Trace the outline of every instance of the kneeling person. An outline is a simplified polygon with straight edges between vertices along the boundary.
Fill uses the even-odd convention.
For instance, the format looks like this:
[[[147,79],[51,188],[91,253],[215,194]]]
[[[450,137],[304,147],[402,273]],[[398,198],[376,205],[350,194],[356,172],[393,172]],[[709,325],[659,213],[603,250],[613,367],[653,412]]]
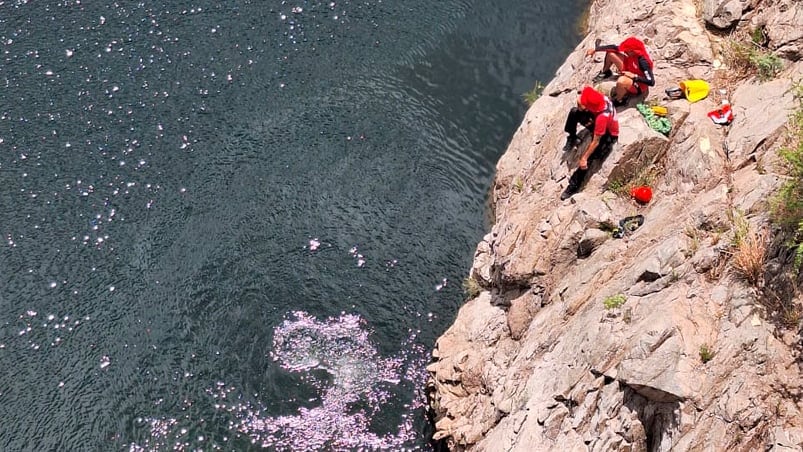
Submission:
[[[565,129],[570,135],[569,140],[575,135],[570,132],[575,131],[578,123],[582,124],[584,119],[591,118],[591,124],[583,124],[593,130],[593,138],[583,152],[578,160],[578,167],[570,178],[568,186],[561,196],[563,201],[579,191],[587,175],[589,160],[605,159],[618,140],[619,130],[619,125],[614,106],[611,100],[591,87],[587,86],[581,92],[577,101],[577,109],[573,108],[568,117]]]

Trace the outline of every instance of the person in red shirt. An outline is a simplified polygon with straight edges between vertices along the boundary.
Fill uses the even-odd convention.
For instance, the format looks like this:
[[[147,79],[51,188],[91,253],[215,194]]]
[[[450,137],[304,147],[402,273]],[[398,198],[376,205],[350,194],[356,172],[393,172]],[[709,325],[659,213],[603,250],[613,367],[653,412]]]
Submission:
[[[573,144],[578,142],[577,131],[578,123],[593,131],[593,137],[578,159],[578,167],[570,178],[566,189],[561,196],[562,201],[567,199],[579,191],[587,175],[589,160],[605,159],[618,141],[619,129],[619,124],[613,102],[608,97],[589,86],[585,86],[577,98],[577,107],[573,107],[569,112],[564,129],[568,134],[567,143]]]
[[[600,45],[598,39],[594,49],[587,49],[586,55],[591,56],[600,51],[606,52],[602,70],[594,78],[592,82],[596,83],[612,76],[611,67],[615,66],[619,74],[612,100],[616,106],[624,105],[631,95],[637,95],[648,92],[649,87],[656,85],[653,73],[653,61],[642,41],[634,37],[629,37],[618,45]]]

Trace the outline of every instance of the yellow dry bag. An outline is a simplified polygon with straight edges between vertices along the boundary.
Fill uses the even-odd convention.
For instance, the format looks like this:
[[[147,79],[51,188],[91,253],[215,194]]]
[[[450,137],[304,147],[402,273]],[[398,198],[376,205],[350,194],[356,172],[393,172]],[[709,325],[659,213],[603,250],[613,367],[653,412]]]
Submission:
[[[694,79],[695,80],[687,80],[680,82],[680,87],[683,91],[686,99],[692,103],[699,101],[707,97],[710,89],[709,85],[706,81]]]

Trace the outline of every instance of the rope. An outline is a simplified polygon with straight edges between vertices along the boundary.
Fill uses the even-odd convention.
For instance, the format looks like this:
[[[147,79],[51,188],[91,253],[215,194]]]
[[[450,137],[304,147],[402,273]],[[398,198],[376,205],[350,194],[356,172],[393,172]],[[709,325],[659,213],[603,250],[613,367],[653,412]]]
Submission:
[[[643,103],[640,103],[635,106],[642,115],[649,126],[654,130],[665,135],[668,135],[671,129],[671,123],[668,118],[660,117],[655,114],[649,106]]]

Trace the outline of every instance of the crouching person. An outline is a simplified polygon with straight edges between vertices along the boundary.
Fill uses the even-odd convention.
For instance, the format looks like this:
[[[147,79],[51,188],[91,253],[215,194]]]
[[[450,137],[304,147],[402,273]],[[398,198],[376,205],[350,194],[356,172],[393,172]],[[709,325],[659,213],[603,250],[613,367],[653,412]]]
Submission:
[[[568,134],[567,143],[577,141],[576,128],[579,123],[593,131],[593,137],[578,159],[577,168],[571,176],[567,187],[561,196],[561,200],[567,199],[579,191],[586,178],[588,171],[589,160],[602,160],[608,155],[618,140],[619,130],[619,125],[614,106],[611,100],[591,87],[586,85],[579,95],[576,108],[572,108],[567,119],[565,129]]]
[[[650,87],[655,86],[655,79],[653,73],[653,61],[643,42],[635,37],[629,37],[618,45],[602,45],[596,44],[594,49],[587,50],[586,55],[591,57],[597,52],[606,52],[602,70],[595,76],[592,82],[597,83],[614,75],[611,68],[615,67],[619,74],[612,94],[614,105],[619,106],[626,104],[632,95],[646,95]]]

